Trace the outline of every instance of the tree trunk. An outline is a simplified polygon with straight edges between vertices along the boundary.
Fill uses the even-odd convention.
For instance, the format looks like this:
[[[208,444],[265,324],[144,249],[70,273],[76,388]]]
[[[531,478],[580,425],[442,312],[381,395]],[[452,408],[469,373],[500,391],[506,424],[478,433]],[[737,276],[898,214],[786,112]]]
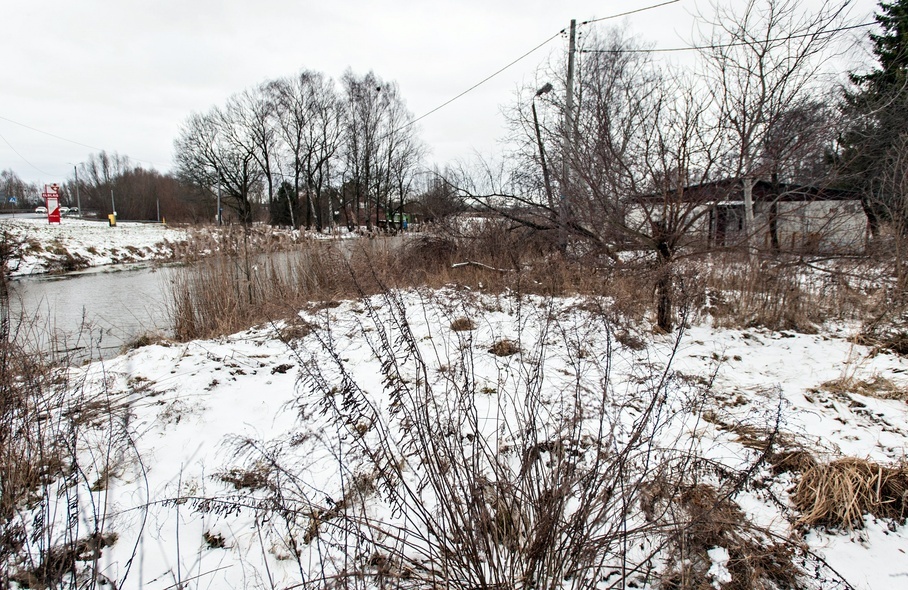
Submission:
[[[672,268],[672,250],[667,243],[661,241],[657,243],[658,261],[655,291],[657,310],[657,327],[666,332],[671,332],[673,328],[673,291]]]

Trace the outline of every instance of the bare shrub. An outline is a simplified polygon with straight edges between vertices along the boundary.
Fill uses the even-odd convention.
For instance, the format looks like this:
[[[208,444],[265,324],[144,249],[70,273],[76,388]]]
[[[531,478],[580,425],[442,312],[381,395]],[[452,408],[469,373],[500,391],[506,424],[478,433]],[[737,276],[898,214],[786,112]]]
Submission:
[[[360,362],[346,357],[334,344],[351,329],[330,324],[308,336],[306,346],[296,348],[302,370],[297,408],[302,421],[323,420],[310,436],[269,442],[239,441],[238,453],[249,465],[236,473],[260,472],[255,489],[236,490],[236,501],[257,511],[257,519],[299,565],[301,578],[320,587],[368,587],[389,584],[405,588],[559,588],[636,587],[696,588],[708,577],[709,552],[718,544],[729,553],[728,569],[736,588],[794,587],[808,566],[824,573],[823,565],[796,544],[749,523],[734,501],[773,454],[779,416],[763,425],[764,440],[745,467],[733,469],[704,459],[692,450],[701,443],[687,439],[685,421],[699,417],[712,382],[685,379],[667,366],[637,363],[633,376],[611,374],[622,349],[614,345],[613,326],[594,304],[580,312],[572,301],[569,321],[553,300],[525,303],[522,295],[494,299],[514,315],[519,332],[508,336],[523,349],[521,362],[483,365],[468,333],[444,330],[434,334],[415,327],[409,314],[439,316],[447,326],[469,304],[423,295],[418,304],[394,291],[360,300],[355,325],[368,340],[382,378],[383,392],[369,391],[359,381]],[[325,482],[324,457],[336,458],[338,481]],[[218,511],[213,501],[197,501],[198,510]],[[328,364],[323,354],[307,356],[318,344],[328,352]],[[589,380],[562,380],[562,374],[585,375]],[[568,365],[553,371],[554,354]],[[469,305],[487,306],[479,297]]]
[[[101,560],[103,549],[117,542],[118,534],[110,529],[106,480],[133,449],[127,430],[128,417],[105,388],[92,392],[85,391],[81,383],[71,381],[65,368],[43,360],[45,356],[26,344],[13,339],[0,343],[0,587],[57,588],[94,588],[111,583],[120,584],[128,576],[129,567],[120,573],[123,577],[116,581],[107,579]]]

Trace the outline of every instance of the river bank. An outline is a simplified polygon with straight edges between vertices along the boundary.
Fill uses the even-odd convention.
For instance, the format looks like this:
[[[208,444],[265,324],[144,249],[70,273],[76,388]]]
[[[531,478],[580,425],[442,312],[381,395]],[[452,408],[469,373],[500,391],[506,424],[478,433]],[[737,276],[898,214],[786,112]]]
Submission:
[[[10,276],[22,276],[49,273],[70,272],[92,267],[157,260],[170,260],[181,250],[179,246],[188,242],[192,233],[189,229],[172,227],[161,224],[130,222],[120,222],[113,228],[105,222],[71,218],[63,218],[59,224],[50,224],[41,216],[0,218],[0,229],[5,239],[13,242],[16,246],[8,263]]]

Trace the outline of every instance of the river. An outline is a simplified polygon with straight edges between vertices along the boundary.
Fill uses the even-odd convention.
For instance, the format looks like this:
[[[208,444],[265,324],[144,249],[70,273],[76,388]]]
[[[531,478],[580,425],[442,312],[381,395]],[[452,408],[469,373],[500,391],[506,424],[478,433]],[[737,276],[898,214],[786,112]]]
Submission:
[[[38,275],[10,280],[10,308],[12,329],[19,332],[20,340],[42,351],[52,351],[61,358],[77,361],[115,356],[127,345],[146,333],[170,334],[168,307],[168,286],[179,267],[142,264],[111,267],[101,267],[64,275]]]
[[[20,329],[20,339],[32,348],[55,353],[61,361],[78,362],[90,359],[111,358],[145,334],[158,334],[168,337],[172,336],[172,323],[169,311],[172,281],[188,268],[176,264],[166,265],[139,263],[137,264],[97,267],[73,273],[19,277],[10,280],[10,310],[13,330]],[[401,237],[389,237],[381,240],[361,242],[348,240],[319,244],[322,248],[336,248],[345,255],[349,255],[354,245],[380,249],[401,247],[403,242]],[[268,265],[272,270],[283,271],[300,256],[300,252],[290,251],[256,255],[254,265]]]

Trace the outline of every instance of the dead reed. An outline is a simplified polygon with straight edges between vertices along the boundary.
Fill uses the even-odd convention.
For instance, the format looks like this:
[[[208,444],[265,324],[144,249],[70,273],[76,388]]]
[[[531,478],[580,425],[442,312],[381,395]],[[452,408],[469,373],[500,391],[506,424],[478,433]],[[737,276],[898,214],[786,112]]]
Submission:
[[[843,458],[830,463],[814,465],[805,470],[794,490],[792,498],[801,515],[798,522],[807,526],[825,526],[835,529],[849,529],[862,527],[864,515],[868,514],[881,518],[889,518],[903,521],[908,514],[908,468],[904,465],[886,467],[867,460],[855,458]]]

